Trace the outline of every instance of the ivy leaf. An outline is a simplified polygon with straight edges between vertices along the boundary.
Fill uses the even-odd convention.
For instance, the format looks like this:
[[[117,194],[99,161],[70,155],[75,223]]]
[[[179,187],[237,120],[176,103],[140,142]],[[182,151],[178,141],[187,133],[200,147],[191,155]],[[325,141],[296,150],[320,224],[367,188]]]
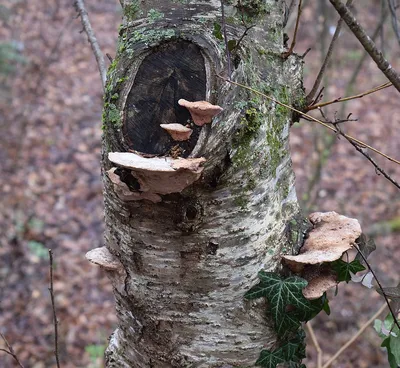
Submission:
[[[304,331],[299,331],[296,337],[290,340],[278,348],[273,351],[263,350],[262,351],[259,358],[254,365],[270,368],[276,368],[277,364],[287,363],[287,367],[297,367],[303,358],[305,358],[305,347],[304,340],[305,336]]]
[[[375,242],[373,238],[368,239],[366,235],[365,234],[361,234],[361,235],[356,241],[357,244],[359,249],[363,256],[364,256],[366,260],[372,252],[376,250],[376,246]],[[361,264],[365,264],[365,262],[359,253],[358,253],[354,259],[360,261]]]
[[[336,271],[337,275],[337,279],[339,282],[344,281],[348,283],[351,279],[351,273],[356,274],[357,272],[365,270],[365,267],[357,260],[353,260],[353,261],[349,263],[340,259],[331,263],[331,267]]]
[[[380,288],[376,288],[376,291],[381,295],[385,294],[387,298],[391,299],[392,301],[392,307],[395,312],[399,311],[400,309],[400,283],[395,287],[390,287],[382,288],[382,291]]]
[[[221,25],[218,23],[214,23],[214,28],[213,33],[214,37],[215,37],[220,40],[224,40],[223,39],[221,28]]]
[[[235,48],[237,44],[236,40],[229,40],[227,46],[228,44],[228,49],[229,51],[233,51]]]
[[[316,305],[320,303],[316,301],[312,303],[303,297],[302,290],[307,285],[307,281],[299,277],[294,276],[283,279],[275,273],[260,271],[258,275],[260,280],[260,283],[251,288],[245,295],[245,299],[254,299],[264,297],[268,300],[270,312],[275,323],[277,333],[281,336],[297,329],[300,325],[300,321],[306,321],[313,317],[322,309],[322,305]],[[268,355],[265,359],[271,359]]]

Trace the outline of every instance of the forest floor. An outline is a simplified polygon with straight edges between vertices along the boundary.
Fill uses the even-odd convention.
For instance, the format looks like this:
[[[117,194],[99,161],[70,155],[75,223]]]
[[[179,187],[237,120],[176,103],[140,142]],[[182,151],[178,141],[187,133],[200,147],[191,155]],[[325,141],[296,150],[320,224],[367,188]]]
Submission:
[[[102,88],[94,57],[70,0],[6,0],[3,7],[12,9],[12,14],[3,17],[0,37],[14,41],[24,59],[5,77],[1,76],[0,132],[2,139],[0,154],[1,171],[0,246],[0,328],[26,367],[45,368],[54,366],[52,312],[48,289],[49,277],[47,248],[52,248],[55,257],[54,282],[55,299],[59,321],[60,354],[63,368],[86,367],[101,367],[103,352],[116,321],[111,285],[103,272],[86,261],[84,256],[87,251],[103,244],[103,210],[100,159]],[[371,257],[371,263],[384,285],[393,286],[399,282],[400,232],[382,231],[382,224],[400,217],[400,192],[383,177],[343,139],[336,138],[331,153],[320,143],[330,134],[312,123],[303,121],[292,128],[291,137],[292,158],[297,178],[297,192],[308,211],[335,211],[358,219],[366,233],[376,233],[377,250]],[[384,304],[382,298],[374,291],[352,283],[340,287],[338,297],[331,296],[331,316],[319,315],[312,323],[326,361]],[[398,159],[400,154],[400,106],[397,92],[391,88],[354,101],[347,108],[359,121],[345,124],[346,131]],[[343,96],[347,82],[363,52],[353,37],[344,30],[327,76],[325,99]],[[121,11],[118,1],[97,0],[87,4],[91,20],[103,52],[115,56],[115,46]],[[334,367],[378,368],[387,366],[386,354],[371,326],[335,363]],[[314,7],[304,9],[296,50],[300,55],[310,46],[313,50],[305,57],[305,86],[310,89],[320,64],[320,42]],[[363,92],[386,81],[372,62],[366,61],[353,88],[354,92]],[[371,33],[378,21],[379,5],[372,0],[356,13]],[[389,59],[398,61],[393,66],[399,70],[399,46],[392,38],[388,19],[385,34],[385,51]],[[381,166],[399,181],[400,167],[377,158]],[[328,156],[321,169],[321,177],[314,186],[309,184],[315,175],[315,165],[324,154]],[[315,367],[316,354],[311,342],[308,348],[307,367]],[[11,357],[0,351],[0,367],[11,367],[15,365]],[[333,27],[337,18],[331,11],[328,22]],[[326,111],[332,117],[340,104]]]

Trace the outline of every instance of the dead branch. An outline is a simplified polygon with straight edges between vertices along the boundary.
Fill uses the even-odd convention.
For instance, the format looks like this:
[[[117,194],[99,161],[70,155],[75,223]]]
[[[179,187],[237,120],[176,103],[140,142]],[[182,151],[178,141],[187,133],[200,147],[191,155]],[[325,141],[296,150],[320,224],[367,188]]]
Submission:
[[[386,88],[392,86],[392,82],[387,82],[362,93],[344,98],[340,97],[333,100],[313,105],[307,107],[305,111],[308,111],[321,108],[326,106],[329,105],[341,102],[350,101],[348,100],[358,99]]]
[[[81,22],[84,30],[87,35],[90,44],[93,52],[95,56],[101,78],[103,89],[104,90],[106,82],[106,69],[104,56],[101,50],[89,20],[88,14],[85,8],[84,0],[75,0],[75,6],[76,10],[81,18]]]
[[[336,42],[339,37],[343,21],[341,17],[338,21],[335,32],[333,36],[326,55],[322,65],[312,88],[306,98],[307,104],[310,104],[318,90],[321,83],[327,67],[330,61]],[[348,0],[345,6],[351,6],[353,0]]]
[[[398,25],[396,10],[396,8],[395,4],[393,0],[388,0],[388,3],[391,15],[392,24],[393,30],[395,34],[397,40],[400,46],[400,31]]]
[[[399,189],[400,189],[400,185],[376,163],[374,159],[372,159],[368,153],[363,151],[362,147],[361,147],[357,144],[346,137],[346,136],[341,130],[338,125],[343,122],[354,121],[349,119],[351,114],[345,119],[341,120],[335,119],[334,123],[330,121],[325,121],[325,123],[332,124],[336,130],[338,137],[339,135],[343,137],[359,152],[374,166],[376,172],[381,174],[389,181],[395,186]],[[325,120],[327,120],[322,110],[320,108],[319,110],[321,113]]]
[[[53,278],[53,254],[51,249],[48,250],[49,254],[49,267],[50,281],[50,285],[48,289],[50,294],[52,309],[53,313],[54,335],[54,344],[55,350],[54,348],[54,353],[56,360],[57,368],[60,368],[59,356],[58,343],[58,320],[56,314],[55,304],[54,299]]]
[[[393,84],[400,93],[400,75],[398,74],[384,57],[381,52],[376,46],[376,45],[361,26],[348,8],[339,0],[330,0],[331,4],[335,7],[336,10],[347,24],[349,28],[357,38],[364,48],[367,51],[378,67],[384,74]]]
[[[283,53],[282,56],[283,59],[287,59],[293,52],[294,48],[296,44],[296,40],[298,29],[300,19],[302,11],[302,7],[301,9],[302,4],[302,0],[299,0],[297,17],[296,19],[296,23],[293,38],[291,44],[291,45],[288,51]]]
[[[329,368],[331,365],[343,352],[345,350],[361,335],[370,324],[374,322],[376,318],[378,318],[381,313],[386,309],[386,303],[385,302],[380,308],[366,323],[364,323],[354,336],[335,353],[333,357],[329,359],[329,361],[324,364],[322,368]]]
[[[0,351],[2,351],[12,356],[15,361],[19,366],[20,368],[24,368],[24,367],[18,358],[13,348],[9,343],[5,337],[1,332],[0,335],[4,342],[7,348],[7,349],[0,348]]]
[[[227,79],[219,75],[216,75],[220,78],[231,84],[241,87],[259,95],[275,103],[299,114],[303,117],[307,118],[311,121],[315,122],[336,133],[336,129],[328,124],[323,122],[320,120],[314,117],[291,106],[281,102],[272,97],[265,94],[257,90],[240,83],[235,82]],[[367,148],[376,153],[384,157],[390,161],[400,165],[400,161],[390,156],[367,144],[360,140],[349,135],[344,133],[346,136],[348,138],[355,143],[364,148]]]

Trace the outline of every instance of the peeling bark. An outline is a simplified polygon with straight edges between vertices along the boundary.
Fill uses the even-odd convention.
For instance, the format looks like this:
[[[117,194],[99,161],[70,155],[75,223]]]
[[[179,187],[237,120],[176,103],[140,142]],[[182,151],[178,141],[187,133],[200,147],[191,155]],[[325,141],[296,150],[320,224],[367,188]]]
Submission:
[[[163,368],[176,367],[235,367],[253,366],[262,348],[273,346],[276,340],[270,321],[266,320],[262,302],[246,302],[242,296],[257,281],[257,272],[263,268],[268,271],[279,269],[280,256],[286,243],[285,228],[289,220],[299,214],[288,144],[288,135],[292,116],[290,111],[219,79],[216,75],[226,75],[224,44],[214,33],[214,22],[221,23],[220,1],[133,1],[123,0],[124,18],[120,31],[117,55],[108,72],[103,119],[103,152],[102,161],[105,192],[106,247],[123,266],[126,275],[109,273],[114,289],[119,326],[112,336],[106,353],[107,367]],[[245,12],[250,22],[257,23],[246,35],[232,54],[232,79],[272,95],[282,102],[293,104],[304,98],[302,87],[301,62],[295,55],[284,61],[280,56],[283,51],[284,1],[249,1],[246,9],[226,4],[227,34],[229,40],[239,40],[245,31],[240,12]],[[129,166],[109,161],[118,152],[132,152],[149,160],[162,157],[205,158],[204,168],[197,180],[175,193],[156,190],[154,199],[143,187],[142,177]],[[205,100],[224,109],[210,124],[200,127],[193,123],[187,110],[177,103],[181,98],[193,101]],[[189,140],[175,142],[159,125],[172,123],[189,125],[193,132]],[[189,53],[177,58],[178,50]]]

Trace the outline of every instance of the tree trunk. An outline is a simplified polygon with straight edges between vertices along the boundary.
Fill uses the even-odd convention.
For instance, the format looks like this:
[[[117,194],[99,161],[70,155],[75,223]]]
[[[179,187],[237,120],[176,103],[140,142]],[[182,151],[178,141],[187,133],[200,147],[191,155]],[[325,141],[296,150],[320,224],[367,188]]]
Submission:
[[[242,296],[256,282],[259,269],[278,270],[281,255],[288,243],[285,233],[286,224],[299,213],[287,138],[293,114],[289,110],[259,97],[218,77],[228,75],[220,1],[123,0],[124,18],[120,29],[117,55],[108,72],[103,119],[103,151],[102,160],[105,191],[106,246],[121,266],[107,270],[114,287],[119,326],[113,334],[106,352],[107,367],[163,368],[174,367],[238,367],[253,366],[262,348],[271,346],[277,341],[270,323],[265,317],[265,305],[261,302],[247,302]],[[225,5],[226,32],[231,49],[231,79],[261,91],[289,105],[304,100],[300,59],[294,56],[282,60],[284,0],[249,0]],[[194,125],[187,110],[178,104],[180,98],[192,101],[206,100],[225,109],[211,123],[202,127]],[[189,124],[193,130],[190,140],[176,143],[158,126],[162,123]],[[255,25],[243,37],[246,27]]]

